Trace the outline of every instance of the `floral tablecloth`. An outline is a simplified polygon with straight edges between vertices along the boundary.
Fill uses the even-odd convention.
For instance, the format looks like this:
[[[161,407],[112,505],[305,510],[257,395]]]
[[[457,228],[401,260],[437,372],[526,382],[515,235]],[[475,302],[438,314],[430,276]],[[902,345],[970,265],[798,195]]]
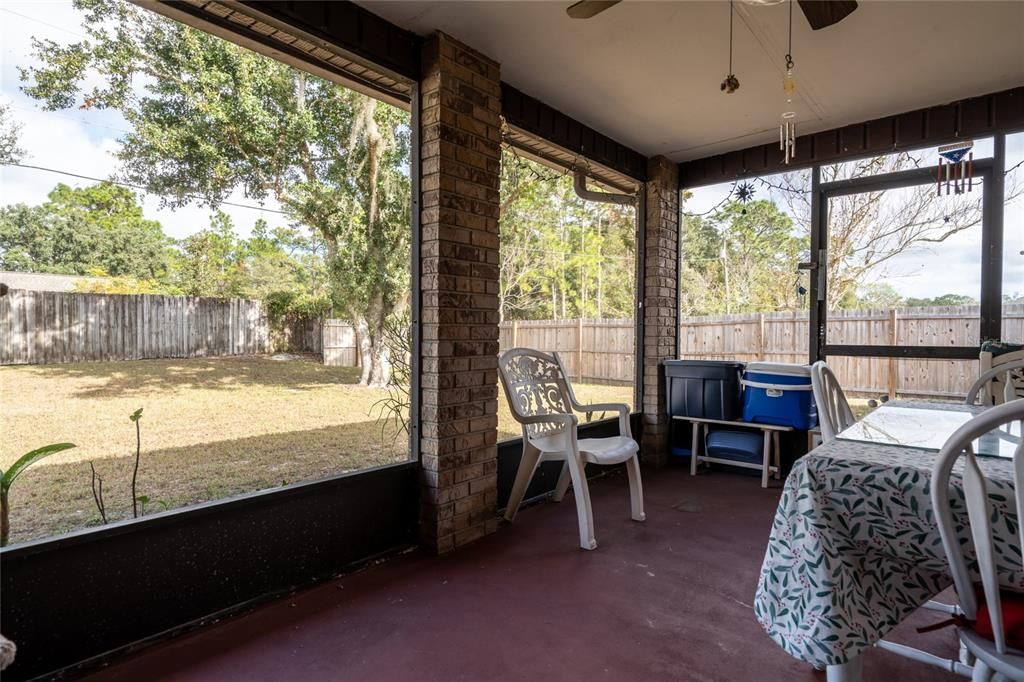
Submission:
[[[884,637],[892,628],[952,582],[930,503],[930,477],[938,452],[836,439],[799,459],[786,481],[774,521],[754,603],[755,614],[771,638],[788,653],[818,667],[845,663]],[[1024,589],[1010,461],[985,457],[978,460],[989,482],[1000,579],[1006,586]],[[958,533],[964,538],[970,537],[957,466],[954,470],[952,500]],[[907,407],[923,407],[928,404],[900,401],[889,404]],[[943,409],[978,410],[982,408],[943,405]]]

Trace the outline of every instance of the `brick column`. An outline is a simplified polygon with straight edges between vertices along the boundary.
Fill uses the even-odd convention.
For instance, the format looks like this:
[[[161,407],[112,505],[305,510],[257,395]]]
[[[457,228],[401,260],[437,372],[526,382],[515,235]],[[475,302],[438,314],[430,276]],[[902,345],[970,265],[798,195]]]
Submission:
[[[421,88],[421,201],[422,333],[421,356],[422,397],[421,414],[421,542],[443,553],[494,531],[497,525],[497,387],[499,248],[498,224],[500,175],[500,77],[497,63],[440,32],[425,42]]]
[[[641,341],[644,350],[643,431],[641,454],[643,463],[660,467],[668,461],[669,430],[670,422],[666,413],[665,385],[661,362],[677,356],[678,312],[678,261],[679,211],[678,166],[660,155],[649,160],[646,191],[645,256],[644,305],[644,337]]]

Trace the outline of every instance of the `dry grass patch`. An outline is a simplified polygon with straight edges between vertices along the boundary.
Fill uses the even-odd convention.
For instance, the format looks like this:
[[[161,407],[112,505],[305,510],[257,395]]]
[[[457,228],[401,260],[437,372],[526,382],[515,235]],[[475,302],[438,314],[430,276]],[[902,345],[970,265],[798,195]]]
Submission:
[[[253,357],[90,363],[0,368],[1,464],[4,468],[25,452],[50,442],[73,441],[78,448],[54,456],[28,470],[12,487],[12,542],[20,542],[100,523],[90,489],[90,460],[104,479],[104,495],[111,520],[131,516],[129,483],[135,443],[134,426],[127,417],[136,409],[142,407],[142,458],[137,492],[150,498],[149,512],[192,504],[364,468],[405,461],[408,455],[407,440],[393,421],[381,424],[373,407],[387,392],[358,386],[355,368],[326,367],[312,360],[278,361],[261,356]],[[582,401],[630,401],[632,388],[580,385],[576,391]],[[520,434],[501,397],[499,407],[499,438],[516,437]]]

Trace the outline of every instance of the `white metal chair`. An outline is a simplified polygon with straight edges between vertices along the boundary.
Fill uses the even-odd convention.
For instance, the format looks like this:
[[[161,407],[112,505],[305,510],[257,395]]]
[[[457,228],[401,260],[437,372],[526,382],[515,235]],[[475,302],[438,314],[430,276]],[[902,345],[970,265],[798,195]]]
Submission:
[[[856,419],[850,407],[847,399],[835,375],[824,361],[818,361],[812,365],[811,371],[812,387],[817,410],[823,444],[833,440],[836,435],[855,423]]]
[[[950,485],[951,471],[955,463],[963,457],[964,463],[962,485],[974,552],[985,601],[991,618],[994,642],[982,637],[968,624],[958,625],[958,633],[962,644],[975,659],[972,680],[989,682],[996,674],[1015,681],[1024,681],[1024,652],[1007,647],[1002,616],[1000,591],[996,571],[990,515],[991,510],[985,478],[973,451],[972,441],[987,433],[1014,422],[1024,422],[1024,400],[1016,400],[988,409],[959,428],[949,439],[938,455],[932,474],[931,495],[936,521],[948,559],[961,611],[969,623],[976,619],[978,604],[965,550],[956,533],[950,505]],[[1015,499],[1018,515],[1024,507],[1024,444],[1019,436],[1009,436],[1018,440],[1013,459]],[[1018,541],[1024,546],[1024,526],[1018,525]]]
[[[1018,399],[1024,398],[1024,358],[997,363],[992,368],[983,372],[975,381],[967,392],[965,403],[970,405],[979,404],[986,406],[998,405]]]
[[[537,466],[546,461],[564,461],[553,499],[560,502],[572,482],[579,524],[580,546],[588,550],[596,549],[592,509],[584,468],[587,463],[610,465],[625,463],[630,486],[632,520],[645,521],[641,478],[637,454],[639,447],[631,434],[628,405],[614,403],[583,405],[577,401],[558,354],[516,347],[503,353],[499,356],[499,372],[511,412],[523,429],[523,453],[504,518],[510,521],[514,519]],[[578,439],[577,430],[578,420],[574,412],[618,412],[620,436]]]
[[[1004,364],[1020,360],[1024,360],[1024,349],[1014,351],[1004,352],[996,354],[989,350],[983,350],[979,352],[979,374]]]

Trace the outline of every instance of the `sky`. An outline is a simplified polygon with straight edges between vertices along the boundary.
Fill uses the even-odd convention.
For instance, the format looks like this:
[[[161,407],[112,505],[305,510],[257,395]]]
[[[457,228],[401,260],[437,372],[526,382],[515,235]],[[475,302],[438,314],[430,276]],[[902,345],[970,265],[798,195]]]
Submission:
[[[875,273],[874,281],[891,284],[904,298],[930,298],[949,293],[966,295],[978,300],[980,296],[981,229],[977,226],[954,235],[940,243],[914,248],[892,259],[883,271],[880,267]],[[1004,208],[1003,294],[1024,294],[1024,195]],[[683,209],[690,213],[699,214],[712,209],[732,191],[732,182],[694,189],[692,197]],[[1024,160],[1024,133],[1007,136],[1007,152],[1006,165],[1008,169]],[[981,158],[992,153],[991,140],[977,140],[975,146],[975,157]],[[757,192],[754,199],[770,199],[770,190],[754,181]],[[932,151],[922,157],[922,163],[935,164],[938,156]],[[1024,166],[1013,172],[1019,182],[1024,182]]]
[[[22,163],[98,178],[108,178],[114,176],[119,166],[114,154],[129,126],[118,112],[109,110],[70,110],[47,113],[20,90],[21,84],[17,68],[31,62],[31,37],[49,38],[62,43],[75,42],[83,38],[79,13],[65,0],[0,0],[0,101],[10,104],[12,117],[22,125],[19,146],[28,152]],[[32,205],[44,202],[48,194],[59,181],[74,187],[90,186],[95,182],[50,172],[0,165],[0,206],[22,202]],[[160,221],[166,234],[178,240],[209,226],[210,208],[192,205],[175,210],[160,207],[159,197],[147,194],[142,201],[146,217]],[[256,221],[262,217],[272,225],[284,224],[285,217],[265,209],[280,209],[279,205],[271,199],[262,205],[237,190],[228,201],[255,207],[241,208],[224,205],[220,209],[231,216],[238,234],[247,237]]]

